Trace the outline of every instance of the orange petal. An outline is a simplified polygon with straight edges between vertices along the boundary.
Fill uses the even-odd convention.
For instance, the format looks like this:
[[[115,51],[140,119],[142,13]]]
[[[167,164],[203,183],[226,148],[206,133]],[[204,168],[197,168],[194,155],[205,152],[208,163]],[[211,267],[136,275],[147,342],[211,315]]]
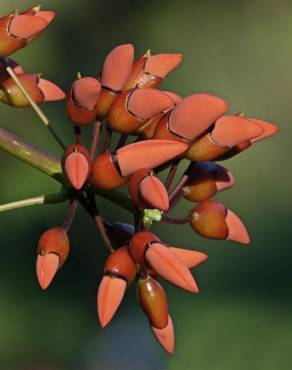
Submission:
[[[36,266],[36,272],[39,283],[42,289],[46,289],[50,284],[56,273],[59,267],[59,258],[56,254],[52,253],[47,253],[49,254],[40,255],[40,253],[37,257]]]
[[[182,101],[183,99],[182,97],[175,93],[168,91],[162,91],[166,94],[172,98],[173,102],[175,105]]]
[[[174,332],[172,320],[170,316],[169,315],[169,320],[167,325],[166,327],[162,329],[158,329],[154,327],[151,327],[153,333],[158,341],[166,352],[171,353],[173,353],[174,349]]]
[[[127,283],[126,281],[119,278],[108,276],[104,276],[98,288],[97,303],[98,314],[101,326],[104,327],[109,323],[117,310],[121,302],[125,292]]]
[[[101,78],[101,85],[107,87],[113,90],[121,90],[126,82],[131,72],[133,63],[134,55],[134,48],[132,44],[124,44],[116,47],[108,54],[105,60],[103,67]]]
[[[55,12],[51,11],[37,11],[35,14],[35,16],[43,19],[47,22],[47,24],[51,23],[53,19],[54,19],[56,15]]]
[[[76,80],[73,85],[72,93],[74,101],[79,105],[82,107],[91,108],[95,106],[99,97],[101,86],[99,81],[93,78],[89,77],[85,77]]]
[[[144,88],[142,89],[137,89],[131,94],[129,98],[127,107],[130,112],[139,117],[145,120],[149,119],[157,114],[166,110],[173,106],[173,101],[171,97],[164,93],[158,90],[150,88]]]
[[[139,183],[140,194],[145,201],[153,208],[158,209],[164,211],[168,210],[169,206],[169,202],[168,195],[167,191],[164,185],[157,177],[153,176],[147,176]]]
[[[194,267],[205,261],[208,257],[206,254],[198,251],[196,251],[185,249],[173,247],[170,247],[170,250],[180,258],[189,269]]]
[[[152,169],[184,153],[188,148],[188,144],[178,142],[169,140],[148,140],[131,144],[126,146],[122,148],[117,151],[117,157],[122,176],[129,176],[138,170],[142,168],[148,168]]]
[[[23,14],[21,15],[14,16],[10,24],[9,29],[9,33],[14,36],[17,37],[28,40],[38,33],[40,32],[47,27],[47,23],[44,19],[30,15]]]
[[[251,118],[253,119],[248,119],[262,127],[263,131],[264,130],[262,134],[251,140],[253,143],[271,136],[276,134],[279,130],[278,126],[275,125],[271,123],[261,120]]]
[[[221,116],[227,111],[228,105],[226,101],[215,96],[204,94],[193,94],[183,99],[172,111],[169,118],[169,127],[170,131],[184,138],[191,140],[197,137],[207,129]]]
[[[85,182],[88,176],[89,172],[89,166],[87,158],[81,153],[80,153],[76,151],[71,153],[66,157],[64,167],[65,173],[68,179],[73,187],[78,190],[81,189]]]
[[[238,216],[228,209],[225,221],[228,227],[229,233],[227,239],[228,240],[236,241],[237,242],[243,244],[248,244],[250,243],[250,239],[247,231],[243,223],[239,218]]]
[[[42,92],[44,96],[44,101],[55,101],[62,100],[65,98],[65,94],[58,86],[51,82],[47,80],[41,78],[38,83],[38,86]]]
[[[231,172],[223,167],[217,164],[215,169],[216,173],[215,178],[216,187],[218,191],[222,191],[229,188],[233,187],[235,183],[235,179]]]
[[[217,120],[214,128],[211,134],[212,139],[218,144],[227,147],[231,148],[245,141],[253,139],[261,135],[265,131],[259,125],[252,121],[238,116],[231,116],[225,115]]]
[[[179,287],[193,293],[198,293],[198,288],[194,279],[192,275],[187,267],[180,258],[167,247],[160,243],[152,243],[150,248],[147,249],[145,256],[145,258],[150,267],[162,278]]]
[[[149,73],[159,77],[163,78],[167,75],[178,66],[181,62],[183,58],[182,54],[158,54],[153,56],[152,56],[147,59],[144,70],[147,73]]]

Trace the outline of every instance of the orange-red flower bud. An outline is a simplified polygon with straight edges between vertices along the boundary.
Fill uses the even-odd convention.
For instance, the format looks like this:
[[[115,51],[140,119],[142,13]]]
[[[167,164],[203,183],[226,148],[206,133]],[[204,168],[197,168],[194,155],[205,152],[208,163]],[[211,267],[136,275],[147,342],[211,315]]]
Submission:
[[[151,170],[147,169],[141,169],[136,172],[131,178],[129,185],[129,192],[134,202],[139,208],[158,209],[164,211],[168,210],[169,206],[169,202],[168,195],[167,191],[163,183],[155,176]]]
[[[146,88],[144,89],[137,89],[127,90],[118,96],[111,107],[107,118],[110,128],[115,131],[122,133],[130,133],[134,132],[146,123],[151,118],[173,106],[173,99],[168,95],[155,89]]]
[[[139,264],[143,265],[145,261],[145,253],[149,245],[154,242],[159,242],[160,240],[156,235],[150,232],[146,231],[142,231],[135,234],[134,234],[129,245],[129,250],[132,257],[135,262]]]
[[[83,126],[91,123],[95,120],[96,116],[96,106],[99,98],[101,86],[99,81],[97,79],[89,77],[83,77],[85,78],[80,78],[74,81],[71,87],[70,91],[67,95],[66,108],[69,119],[73,122],[75,126]]]
[[[38,244],[38,253],[36,265],[36,271],[39,283],[42,289],[46,289],[50,284],[58,269],[63,265],[66,260],[68,256],[70,247],[69,244],[69,240],[66,231],[61,227],[55,227],[44,232],[41,237]]]
[[[249,244],[250,241],[248,233],[244,225],[237,215],[236,215],[222,204],[213,200],[208,200],[195,207],[191,212],[192,218],[190,222],[193,229],[201,236],[212,239],[232,240],[244,244]]]
[[[65,152],[62,158],[62,168],[65,175],[68,180],[73,187],[78,190],[82,188],[87,179],[89,175],[90,169],[90,155],[86,148],[81,145],[77,144],[72,144],[74,145],[69,146]]]
[[[12,13],[0,19],[0,58],[2,58],[10,55],[19,49],[25,46],[29,43],[43,31],[53,19],[55,14],[54,12],[33,11],[34,8],[32,8],[27,12],[20,14],[16,13]]]
[[[58,86],[47,80],[40,78],[35,74],[30,74],[24,73],[17,76],[23,86],[35,102],[39,104],[44,102],[61,100],[65,98],[65,94]],[[5,80],[0,82],[0,100],[9,105],[16,107],[25,107],[30,105],[30,103],[12,78],[8,78]]]
[[[168,308],[167,297],[165,292],[159,283],[151,276],[147,276],[146,278],[140,278],[138,284],[138,300],[141,307],[145,313],[149,320],[151,326],[156,328],[161,329],[165,328],[168,323]]]
[[[153,56],[152,57],[149,52],[143,55],[134,62],[132,71],[126,84],[124,88],[125,90],[138,87],[138,88],[142,88],[149,87],[156,88],[170,72],[178,66],[182,60],[183,56],[180,54],[158,54]]]
[[[218,192],[229,188],[233,186],[235,182],[234,178],[230,172],[223,167],[213,162],[208,161],[204,161],[196,164],[189,176],[188,180],[183,188],[183,193],[185,198],[191,201],[196,202],[202,202],[212,197]]]

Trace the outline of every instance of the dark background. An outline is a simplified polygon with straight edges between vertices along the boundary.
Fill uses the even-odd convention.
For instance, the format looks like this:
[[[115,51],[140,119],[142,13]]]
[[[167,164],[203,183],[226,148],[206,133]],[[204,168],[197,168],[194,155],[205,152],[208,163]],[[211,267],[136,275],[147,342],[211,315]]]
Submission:
[[[259,117],[278,124],[281,129],[278,136],[261,143],[225,164],[236,177],[237,186],[216,197],[241,216],[248,228],[253,242],[248,248],[231,242],[211,241],[197,237],[188,226],[155,225],[153,229],[168,243],[206,251],[210,259],[195,271],[202,292],[195,297],[164,284],[169,296],[170,308],[176,330],[176,350],[173,356],[165,355],[152,337],[147,321],[136,304],[134,285],[130,290],[118,314],[107,329],[100,330],[96,312],[96,291],[103,267],[105,252],[94,226],[81,210],[70,233],[72,247],[69,259],[47,292],[41,291],[35,277],[35,254],[38,238],[43,230],[61,223],[66,210],[64,205],[38,207],[13,211],[1,214],[0,299],[0,370],[192,370],[290,370],[292,358],[291,267],[291,189],[292,182],[290,161],[292,146],[292,4],[290,0],[216,1],[141,1],[53,0],[43,2],[44,8],[55,10],[59,16],[45,33],[29,47],[18,52],[15,57],[29,71],[40,72],[66,90],[78,70],[84,75],[95,75],[99,72],[106,53],[117,44],[131,42],[135,44],[137,56],[151,47],[152,52],[182,52],[185,57],[183,64],[164,83],[163,88],[185,95],[195,92],[209,92],[229,100],[232,114],[243,110],[248,116]],[[0,156],[1,169],[0,196],[3,203],[58,190],[58,183],[2,152]],[[1,127],[12,131],[56,155],[61,155],[60,149],[30,109],[18,110],[1,105]],[[42,107],[55,127],[70,141],[72,137],[70,124],[65,116],[63,102]],[[107,202],[102,202],[102,212],[109,219],[131,221],[130,215]],[[3,15],[15,8],[23,9],[33,4],[29,1],[1,0],[0,11]],[[176,212],[181,215],[191,206],[185,202]]]

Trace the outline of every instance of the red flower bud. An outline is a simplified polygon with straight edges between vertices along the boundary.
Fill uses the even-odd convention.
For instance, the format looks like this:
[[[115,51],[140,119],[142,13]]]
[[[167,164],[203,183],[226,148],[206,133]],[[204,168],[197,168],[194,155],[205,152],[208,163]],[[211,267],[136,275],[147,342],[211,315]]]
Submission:
[[[50,284],[58,269],[60,269],[66,260],[68,256],[70,247],[68,237],[66,231],[61,227],[55,227],[44,232],[41,237],[38,244],[38,254],[36,264],[36,271],[39,283],[42,289],[46,289]]]
[[[81,145],[77,144],[72,144],[74,145],[69,146],[65,152],[62,158],[62,168],[65,175],[68,180],[74,189],[78,190],[82,188],[87,179],[89,175],[90,169],[90,155],[86,148]]]
[[[128,90],[119,95],[112,105],[108,115],[108,123],[112,130],[123,133],[130,133],[134,132],[146,123],[151,118],[173,106],[173,99],[164,93],[155,89],[146,88],[144,89],[136,89]]]
[[[207,238],[213,239],[232,240],[242,244],[249,244],[250,241],[248,233],[244,225],[237,215],[236,215],[222,204],[213,200],[208,200],[195,207],[191,212],[192,218],[190,223],[193,229],[200,235]]]
[[[126,84],[123,90],[139,87],[137,88],[142,88],[149,87],[156,88],[171,71],[177,67],[182,60],[183,56],[180,54],[159,54],[151,56],[149,52],[140,57],[134,62],[132,71]]]
[[[105,265],[104,273],[105,275],[102,280],[98,290],[97,301],[98,315],[102,327],[106,326],[110,321],[119,307],[127,287],[132,283],[136,275],[136,267],[130,255],[126,246],[124,246],[113,252],[108,258]]]
[[[161,286],[154,278],[148,276],[145,278],[140,278],[138,284],[138,297],[139,303],[149,320],[151,326],[156,328],[161,329],[165,328],[168,322],[168,307],[167,298],[166,294]]]
[[[183,189],[184,198],[194,202],[202,202],[212,197],[218,192],[229,188],[233,186],[235,182],[234,178],[230,172],[223,167],[210,161],[206,161],[197,163],[190,174],[187,182]]]
[[[168,322],[165,328],[161,329],[155,328],[156,327],[151,327],[153,333],[158,341],[165,351],[171,354],[173,353],[174,349],[174,332],[172,320],[169,314],[168,318]]]
[[[124,44],[116,47],[108,54],[104,62],[103,68],[101,76],[101,82],[102,88],[100,97],[97,106],[97,118],[102,119],[106,116],[112,104],[118,95],[122,90],[130,74],[132,68],[134,55],[134,49],[133,45],[129,44]]]
[[[95,120],[96,116],[96,107],[100,93],[101,86],[99,81],[93,78],[89,77],[86,77],[75,80],[71,87],[70,91],[67,95],[66,106],[67,113],[70,120],[77,126],[83,126],[91,123]]]
[[[0,48],[0,58],[8,56],[29,43],[43,31],[53,19],[55,14],[54,12],[45,12],[35,11],[34,13],[33,8],[30,11],[22,13],[23,14],[12,13],[0,19],[0,37],[1,41]]]
[[[162,182],[156,177],[154,175],[152,171],[148,169],[141,169],[136,172],[131,178],[129,185],[129,192],[134,202],[139,208],[158,209],[164,211],[168,210],[169,206],[168,194],[166,189]]]
[[[65,95],[61,89],[50,81],[40,78],[35,74],[30,74],[25,73],[18,75],[18,79],[35,102],[38,104],[49,101],[55,101],[64,99]],[[0,99],[5,103],[12,106],[17,107],[25,107],[31,105],[27,99],[12,78],[8,78],[0,83]]]

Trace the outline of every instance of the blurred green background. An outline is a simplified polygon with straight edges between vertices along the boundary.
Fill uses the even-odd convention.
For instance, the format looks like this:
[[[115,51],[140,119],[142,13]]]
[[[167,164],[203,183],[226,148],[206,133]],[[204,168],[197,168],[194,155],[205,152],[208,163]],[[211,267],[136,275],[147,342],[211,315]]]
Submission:
[[[292,178],[290,161],[292,146],[292,4],[290,0],[217,1],[91,0],[75,1],[43,0],[44,8],[55,10],[59,16],[49,29],[30,46],[18,52],[15,57],[29,71],[40,72],[66,90],[78,70],[84,75],[95,75],[99,72],[106,53],[117,44],[131,42],[135,44],[137,56],[151,47],[153,53],[166,52],[182,52],[185,57],[183,64],[163,83],[163,88],[185,95],[195,92],[209,92],[229,100],[232,114],[243,110],[247,115],[265,119],[280,125],[279,135],[255,146],[241,155],[225,163],[237,179],[236,187],[216,197],[242,217],[248,227],[253,242],[249,248],[229,242],[211,241],[200,238],[187,226],[170,226],[160,223],[153,227],[165,242],[205,251],[209,254],[209,260],[195,271],[201,291],[196,297],[165,285],[176,330],[176,350],[173,356],[165,355],[152,336],[145,318],[136,303],[135,288],[131,288],[118,314],[107,329],[100,330],[96,312],[96,289],[102,273],[105,252],[94,226],[86,214],[80,211],[70,232],[72,245],[70,257],[47,292],[41,291],[35,279],[35,251],[40,232],[61,222],[65,212],[65,205],[38,207],[8,212],[0,215],[1,239],[0,280],[0,370],[192,370],[290,370],[292,360],[291,241]],[[58,190],[57,183],[0,151],[1,170],[0,197],[2,203]],[[17,110],[1,105],[1,127],[12,131],[50,152],[61,155],[60,149],[30,109]],[[71,128],[65,115],[63,102],[42,107],[57,130],[72,142]],[[104,200],[100,206],[106,218],[131,222],[131,216]],[[0,11],[3,15],[15,8],[23,9],[34,4],[29,0],[1,0]],[[191,206],[184,202],[177,211],[181,215]]]

